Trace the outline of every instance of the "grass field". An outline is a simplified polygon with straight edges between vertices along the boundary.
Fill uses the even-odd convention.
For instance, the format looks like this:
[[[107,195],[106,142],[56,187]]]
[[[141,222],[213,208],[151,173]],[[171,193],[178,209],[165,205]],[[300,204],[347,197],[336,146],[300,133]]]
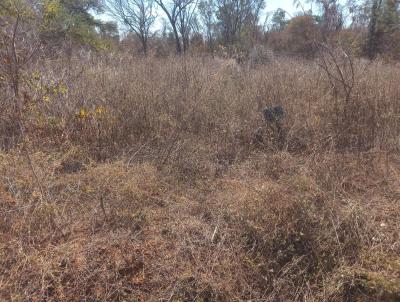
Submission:
[[[263,65],[239,65],[233,60],[189,57],[161,59],[104,58],[46,62],[30,68],[16,104],[5,87],[0,86],[0,158],[0,300],[13,301],[392,301],[400,300],[400,108],[399,65],[355,60],[350,67],[345,59],[335,55],[324,61],[276,58]],[[277,136],[275,128],[267,126],[262,115],[263,107],[281,105],[285,111],[283,136]]]

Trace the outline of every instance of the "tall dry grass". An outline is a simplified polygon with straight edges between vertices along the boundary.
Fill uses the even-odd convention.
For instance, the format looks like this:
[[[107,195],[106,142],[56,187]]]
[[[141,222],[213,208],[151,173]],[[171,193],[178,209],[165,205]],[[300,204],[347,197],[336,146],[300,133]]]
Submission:
[[[29,81],[33,82],[24,94],[27,127],[32,127],[34,136],[42,133],[45,137],[52,133],[65,135],[68,139],[93,146],[101,140],[104,151],[113,153],[135,144],[139,141],[154,140],[160,143],[167,141],[177,132],[187,139],[194,139],[208,145],[215,145],[214,142],[249,147],[254,130],[263,125],[260,112],[264,106],[278,104],[285,108],[287,136],[286,149],[297,148],[311,150],[317,147],[358,151],[374,149],[385,150],[398,150],[399,110],[397,79],[399,67],[376,62],[356,61],[355,80],[350,102],[346,103],[334,94],[324,71],[317,66],[317,62],[283,59],[253,68],[238,65],[233,61],[191,58],[171,58],[163,60],[101,59],[91,62],[72,62],[69,66],[53,61],[33,67],[28,76],[37,72],[39,79]],[[50,92],[58,82],[69,88],[65,94]],[[7,138],[7,127],[10,121],[5,118],[2,125],[3,141]],[[34,127],[39,119],[45,127],[53,127],[40,132]],[[101,116],[95,116],[95,111],[100,105],[107,111]],[[77,118],[80,109],[84,109],[90,115],[85,118]],[[351,115],[344,121],[345,106],[350,108]],[[3,112],[12,107],[10,103],[2,102]],[[349,124],[346,129],[340,126],[344,123]]]
[[[68,62],[56,61],[42,62],[28,70],[22,100],[23,105],[22,120],[25,132],[21,138],[7,89],[2,87],[0,176],[0,297],[5,300],[82,301],[395,301],[399,298],[399,175],[400,92],[396,81],[400,72],[398,66],[366,61],[355,61],[355,84],[349,101],[333,90],[325,71],[314,61],[277,59],[265,65],[251,67],[226,60],[186,57],[162,59],[99,58]],[[285,109],[284,142],[278,142],[273,129],[267,129],[261,115],[262,107],[280,104]]]

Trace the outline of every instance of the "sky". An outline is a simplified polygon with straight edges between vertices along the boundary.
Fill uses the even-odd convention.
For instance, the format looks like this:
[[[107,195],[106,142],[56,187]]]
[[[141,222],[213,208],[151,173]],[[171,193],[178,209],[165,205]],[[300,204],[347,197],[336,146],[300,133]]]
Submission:
[[[299,10],[298,8],[297,10],[293,4],[293,0],[267,0],[266,2],[266,6],[265,10],[268,12],[270,11],[274,11],[279,8],[281,8],[288,12],[288,13],[292,14]]]

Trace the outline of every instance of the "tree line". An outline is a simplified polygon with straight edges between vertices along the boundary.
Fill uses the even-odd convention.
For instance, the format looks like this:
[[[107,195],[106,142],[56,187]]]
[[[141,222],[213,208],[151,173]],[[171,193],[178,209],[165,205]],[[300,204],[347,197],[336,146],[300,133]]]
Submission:
[[[145,56],[161,45],[178,54],[194,51],[213,53],[222,50],[230,54],[235,52],[248,53],[252,49],[260,45],[277,52],[308,56],[314,56],[319,43],[341,43],[360,56],[367,56],[372,59],[379,55],[385,55],[400,59],[400,0],[348,0],[346,4],[337,0],[295,0],[293,4],[299,11],[293,15],[280,8],[272,13],[265,13],[266,7],[265,0],[0,0],[0,52],[10,52],[8,45],[13,42],[16,27],[23,41],[32,41],[29,46],[40,42],[40,48],[45,50],[46,55],[69,54],[75,49],[86,48],[96,51],[105,51],[120,48],[127,41],[140,46],[136,49]],[[111,21],[105,21],[99,15],[108,15]]]

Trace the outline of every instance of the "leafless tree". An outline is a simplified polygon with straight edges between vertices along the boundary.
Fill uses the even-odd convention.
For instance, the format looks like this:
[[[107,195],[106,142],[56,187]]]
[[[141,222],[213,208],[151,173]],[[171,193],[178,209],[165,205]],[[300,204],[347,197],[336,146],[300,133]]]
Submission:
[[[184,39],[185,41],[185,36],[188,40],[188,27],[190,23],[190,19],[192,18],[195,7],[197,3],[195,0],[171,0],[167,3],[162,0],[154,0],[164,12],[169,20],[175,38],[176,50],[178,54],[182,53],[182,50],[185,50],[182,45]]]
[[[339,31],[343,26],[343,15],[341,6],[337,0],[318,0],[317,3],[322,7],[323,15],[322,14],[323,20],[322,25],[323,37],[326,38],[329,33]]]
[[[321,24],[321,29],[324,41],[326,41],[330,33],[335,32],[341,30],[344,24],[343,8],[339,0],[309,0],[305,1],[311,4],[315,3],[321,10],[322,14]],[[301,0],[294,0],[294,5],[297,7],[302,9],[304,15],[312,14],[312,8],[308,12],[305,10]]]
[[[146,55],[148,51],[148,41],[151,33],[150,32],[151,27],[154,23],[156,16],[154,10],[153,0],[106,0],[106,9],[109,13],[113,17],[126,26],[127,26],[130,31],[134,32],[140,41],[142,45],[142,52]]]
[[[178,16],[178,26],[181,37],[182,42],[183,52],[187,51],[189,47],[189,42],[190,34],[191,30],[194,25],[195,10],[197,6],[198,2],[197,0],[196,1],[182,9],[179,13]]]
[[[225,44],[232,44],[238,40],[241,32],[246,26],[253,31],[258,22],[261,12],[265,5],[264,0],[216,0],[216,18],[217,16],[219,30],[224,40]]]
[[[354,132],[354,127],[357,123],[357,116],[354,115],[361,111],[354,109],[359,107],[358,98],[354,96],[353,90],[356,85],[357,77],[353,58],[350,51],[346,51],[343,47],[335,47],[327,44],[319,43],[319,56],[318,64],[325,74],[332,90],[333,104],[335,112],[333,121],[336,123],[335,128],[337,131],[335,138],[340,140],[340,144],[344,146],[352,144],[351,139],[352,130]],[[362,143],[359,139],[358,144]]]
[[[208,48],[211,50],[213,47],[213,43],[215,27],[215,1],[213,0],[202,0],[199,4],[199,12],[200,18],[204,28],[204,32],[207,40]]]

